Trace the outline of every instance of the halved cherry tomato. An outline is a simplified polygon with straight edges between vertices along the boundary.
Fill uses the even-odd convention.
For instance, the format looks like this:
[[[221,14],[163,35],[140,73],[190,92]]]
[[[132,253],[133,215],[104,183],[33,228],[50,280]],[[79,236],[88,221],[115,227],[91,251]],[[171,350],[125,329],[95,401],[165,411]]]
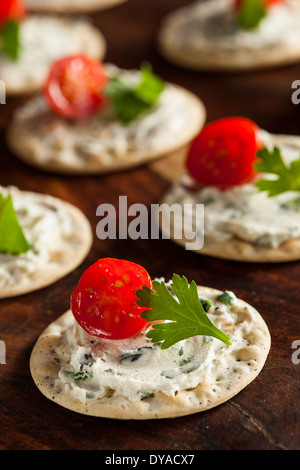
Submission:
[[[187,168],[191,176],[203,185],[223,187],[241,184],[252,179],[255,175],[254,163],[256,159],[256,154],[258,150],[262,145],[259,135],[259,129],[255,123],[248,119],[236,117],[217,120],[207,125],[199,134],[192,143],[187,159]]]
[[[19,21],[24,19],[26,15],[26,8],[24,3],[23,0],[1,0],[0,7],[0,24],[6,20],[8,19],[13,20]]]
[[[140,333],[148,322],[139,315],[147,308],[136,306],[137,297],[135,292],[145,286],[152,288],[152,282],[150,276],[144,268],[137,264],[129,261],[110,258],[105,258],[99,260],[87,269],[82,276],[76,288],[71,296],[71,309],[76,320],[82,328],[92,335],[109,339],[123,339]]]
[[[51,109],[63,117],[73,119],[83,119],[91,115],[103,105],[104,99],[102,92],[107,83],[108,79],[104,66],[99,62],[83,55],[76,55],[63,58],[55,62],[52,66],[44,90],[45,97]]]

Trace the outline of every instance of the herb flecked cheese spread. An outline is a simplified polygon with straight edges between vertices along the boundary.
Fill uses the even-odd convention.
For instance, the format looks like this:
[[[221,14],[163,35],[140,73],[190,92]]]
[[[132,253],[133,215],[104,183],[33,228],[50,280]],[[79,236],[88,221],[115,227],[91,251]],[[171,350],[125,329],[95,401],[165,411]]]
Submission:
[[[19,255],[15,255],[8,253],[0,253],[0,289],[3,290],[30,282],[30,277],[40,270],[47,275],[47,267],[50,264],[59,265],[64,259],[66,253],[69,253],[69,247],[72,246],[76,249],[78,241],[77,224],[67,211],[63,201],[58,200],[45,195],[37,195],[34,193],[25,193],[14,187],[4,188],[0,187],[0,193],[4,195],[11,194],[13,201],[14,207],[18,220],[31,247],[28,251]]]
[[[95,30],[88,22],[81,19],[63,18],[59,18],[55,16],[44,15],[34,16],[27,17],[22,23],[20,29],[20,45],[21,43],[20,55],[17,61],[14,61],[0,52],[0,77],[5,83],[8,90],[16,91],[29,89],[29,91],[39,89],[43,84],[49,71],[49,66],[56,60],[62,57],[77,53],[84,53],[93,57],[102,57],[104,47],[101,33]]]
[[[96,163],[108,168],[113,164],[139,160],[144,156],[152,152],[160,152],[174,143],[178,139],[185,129],[190,127],[189,122],[198,121],[199,111],[191,109],[185,93],[180,93],[176,87],[168,85],[159,98],[157,103],[148,111],[144,113],[126,126],[116,118],[112,105],[108,104],[94,115],[84,120],[75,122],[59,117],[50,110],[43,96],[37,96],[16,112],[17,130],[28,150],[38,164],[56,163],[62,163],[66,165],[84,167],[90,164]],[[140,78],[140,72],[121,70],[110,64],[106,64],[106,69],[109,76],[119,76],[128,84],[137,84]]]
[[[272,6],[266,16],[256,28],[250,31],[239,27],[236,20],[236,13],[233,7],[234,0],[210,0],[206,2],[197,2],[179,10],[174,16],[173,29],[168,30],[164,33],[182,52],[186,49],[189,53],[204,48],[213,53],[217,50],[229,53],[239,54],[239,52],[258,50],[262,47],[274,48],[283,41],[292,45],[300,39],[299,20],[299,10],[295,0],[287,0],[288,6],[284,3]]]
[[[244,322],[242,327],[237,319],[240,315],[237,300],[234,294],[230,292],[230,303],[225,304],[215,296],[211,295],[206,298],[210,303],[207,313],[214,324],[230,333],[231,346],[227,347],[218,339],[205,336],[195,336],[179,342],[167,349],[161,349],[160,343],[152,343],[146,336],[146,331],[136,336],[123,340],[108,340],[93,336],[84,331],[71,316],[64,331],[56,331],[60,339],[59,344],[56,348],[56,360],[60,362],[59,379],[70,394],[84,403],[87,399],[104,398],[111,396],[118,397],[124,397],[129,400],[143,400],[161,392],[169,396],[175,396],[179,391],[194,388],[205,379],[209,379],[214,367],[219,367],[223,360],[225,371],[227,357],[247,345],[247,328],[251,329],[252,319],[252,312],[245,307]],[[235,328],[235,322],[239,324],[239,328]]]
[[[195,211],[184,211],[185,205],[190,204],[194,205],[199,204],[204,204],[204,243],[221,244],[235,238],[257,247],[276,248],[286,241],[292,239],[300,239],[300,194],[296,191],[290,191],[270,197],[267,193],[259,191],[254,182],[238,185],[228,189],[220,189],[216,187],[203,186],[195,184],[195,180],[185,173],[178,182],[174,183],[164,197],[164,201],[180,213],[184,213],[186,228],[195,226]],[[289,163],[299,157],[299,145],[293,146],[293,138],[289,144],[288,137],[282,147],[282,150],[285,162]],[[272,148],[276,143],[276,138],[264,130],[260,130],[262,139],[266,147]]]
[[[300,198],[299,193],[290,192],[270,198],[266,193],[259,192],[255,186],[250,184],[238,186],[224,191],[214,187],[206,187],[195,191],[190,189],[190,178],[186,175],[181,181],[174,185],[163,201],[171,205],[175,204],[184,209],[185,204],[204,204],[204,228],[205,242],[224,242],[236,238],[258,246],[271,247],[277,247],[286,240],[300,238]],[[187,226],[193,227],[194,212],[184,212]]]

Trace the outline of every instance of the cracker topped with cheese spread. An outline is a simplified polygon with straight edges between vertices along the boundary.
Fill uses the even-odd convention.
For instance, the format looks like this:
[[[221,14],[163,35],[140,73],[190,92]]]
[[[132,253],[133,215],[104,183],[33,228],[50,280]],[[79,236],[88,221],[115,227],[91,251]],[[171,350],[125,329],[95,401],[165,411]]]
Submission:
[[[81,211],[73,205],[52,196],[21,190],[15,187],[0,187],[0,298],[5,298],[19,296],[45,287],[55,282],[71,272],[81,264],[90,250],[92,242],[92,234],[89,222]]]
[[[9,47],[0,48],[0,78],[5,83],[6,93],[9,96],[32,93],[42,89],[48,74],[49,69],[53,62],[64,56],[72,54],[85,54],[96,59],[102,60],[106,51],[106,42],[101,32],[85,19],[40,15],[28,15],[18,23],[18,29],[8,30],[9,35],[14,34],[15,40],[8,36]],[[15,24],[8,18],[5,24]]]
[[[29,164],[44,170],[70,174],[100,174],[123,170],[184,150],[190,142],[203,126],[206,112],[202,101],[192,93],[176,85],[166,83],[152,72],[149,65],[142,66],[142,70],[122,70],[111,64],[102,64],[82,56],[66,57],[54,64],[49,76],[45,93],[34,97],[15,113],[8,134],[8,142],[11,149],[17,156]],[[73,70],[66,89],[73,91],[67,97],[63,95],[64,90],[60,78],[64,69]],[[90,70],[94,81],[85,83],[85,70]]]
[[[185,227],[189,236],[174,236],[174,222],[170,226],[168,217],[162,216],[160,221],[162,231],[169,234],[175,242],[185,247],[199,236],[194,230],[197,215],[195,210],[188,210],[188,206],[194,208],[201,205],[204,209],[203,222],[199,232],[203,235],[204,241],[202,246],[194,249],[192,244],[189,248],[200,254],[237,261],[256,262],[286,262],[300,259],[300,137],[284,135],[274,135],[258,128],[252,121],[242,118],[225,118],[208,124],[193,142],[186,160],[186,166],[178,180],[172,182],[169,189],[162,199],[167,208],[171,207],[175,212],[175,219],[183,214]]]
[[[31,11],[36,12],[46,12],[67,13],[71,14],[78,13],[84,13],[96,11],[100,11],[106,9],[111,8],[127,1],[128,0],[84,0],[86,1],[78,0],[27,0],[26,2],[27,6]]]
[[[300,13],[300,6],[298,0],[285,0],[254,2],[250,0],[198,0],[185,7],[170,13],[163,23],[160,30],[158,40],[160,51],[167,59],[181,66],[193,69],[223,72],[235,72],[274,67],[294,63],[300,61],[300,33],[299,29]]]
[[[147,272],[140,266],[128,261],[107,258],[98,261],[84,273],[71,297],[71,309],[48,326],[38,339],[31,354],[30,367],[33,380],[39,389],[47,398],[68,409],[83,414],[116,419],[150,419],[171,418],[200,412],[216,406],[228,400],[248,385],[262,370],[270,348],[270,335],[266,324],[258,312],[251,306],[238,298],[231,292],[223,292],[205,287],[197,287],[193,280],[190,285],[186,278],[174,275],[171,282],[165,283],[162,279],[152,281]]]

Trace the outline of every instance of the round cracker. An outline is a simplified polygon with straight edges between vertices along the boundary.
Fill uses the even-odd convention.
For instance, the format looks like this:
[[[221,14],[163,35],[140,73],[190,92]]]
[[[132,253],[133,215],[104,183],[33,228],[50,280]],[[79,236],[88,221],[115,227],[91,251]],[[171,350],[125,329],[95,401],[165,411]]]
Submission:
[[[224,15],[231,6],[232,0],[207,0],[202,2],[196,1],[185,7],[171,12],[163,21],[157,38],[159,51],[165,58],[176,65],[189,69],[217,72],[233,73],[274,68],[292,64],[300,60],[300,41],[299,28],[297,27],[295,32],[298,36],[293,41],[286,35],[280,35],[274,44],[256,47],[248,44],[244,48],[241,44],[237,49],[223,47],[213,48],[208,45],[189,45],[187,40],[188,34],[196,23],[195,18],[211,18],[218,12]],[[287,7],[291,9],[291,18],[298,17],[300,22],[300,7],[296,0],[287,0]],[[202,24],[197,24],[200,32]]]
[[[206,255],[223,259],[242,262],[259,263],[272,263],[296,261],[300,259],[300,240],[295,238],[289,239],[283,242],[277,247],[267,247],[255,245],[235,237],[228,240],[223,240],[222,243],[213,242],[205,239],[205,231],[203,248],[192,250],[199,254]],[[298,158],[300,150],[300,137],[281,134],[270,134],[262,129],[261,134],[265,146],[271,149],[276,146],[282,149],[284,154],[284,149],[288,150],[289,154],[294,156],[290,159]],[[159,224],[161,231],[167,239],[169,238],[179,245],[185,248],[191,243],[195,243],[196,239],[186,238],[183,229],[182,234],[182,238],[175,237],[174,219],[169,217],[169,210],[166,218],[163,214],[164,206],[161,206],[162,215],[159,220]],[[168,195],[173,190],[171,185],[170,191],[161,199],[161,204],[167,203]],[[171,184],[178,179],[179,174],[183,175],[183,168],[172,171],[178,176]]]
[[[20,57],[17,61],[13,61],[1,54],[0,55],[0,76],[2,81],[4,81],[7,96],[13,96],[33,93],[38,91],[43,87],[51,65],[55,61],[67,55],[78,54],[84,54],[98,60],[103,60],[106,50],[106,42],[104,37],[100,31],[89,22],[83,19],[67,18],[61,18],[54,16],[37,15],[28,17],[21,26],[21,34],[22,50]],[[31,33],[34,29],[35,39],[38,45],[35,50],[32,44],[33,39]],[[56,45],[54,51],[52,45],[54,42]],[[47,34],[50,39],[47,41]],[[55,41],[52,39],[55,35]]]
[[[52,284],[65,276],[77,268],[84,260],[90,251],[93,241],[93,237],[90,223],[81,210],[69,203],[61,200],[52,196],[28,191],[21,191],[24,202],[32,200],[37,203],[49,205],[51,207],[57,207],[62,206],[72,225],[74,235],[71,239],[64,243],[64,249],[59,258],[55,259],[39,268],[29,275],[25,276],[22,281],[17,283],[12,287],[8,287],[0,291],[0,299],[20,296],[41,289]]]
[[[230,327],[241,329],[243,340],[239,348],[233,345],[227,350],[223,348],[224,356],[220,361],[214,361],[211,377],[203,379],[196,388],[179,391],[175,396],[170,397],[160,392],[145,400],[133,401],[112,396],[100,399],[87,399],[85,403],[72,396],[64,386],[58,375],[60,369],[64,359],[59,352],[64,341],[64,336],[68,327],[74,320],[72,313],[68,311],[47,327],[38,339],[32,351],[30,359],[30,369],[34,382],[44,396],[65,408],[86,415],[124,420],[130,419],[137,420],[172,418],[197,413],[207,410],[227,401],[238,393],[257,377],[264,365],[270,349],[271,341],[269,330],[265,322],[256,309],[240,299],[236,299],[232,312],[233,323]],[[205,298],[215,298],[222,293],[218,290],[206,287],[198,287],[199,295]],[[228,326],[224,325],[223,331],[230,334]],[[246,323],[251,326],[247,330],[243,328]]]
[[[111,8],[126,2],[128,0],[84,0],[86,1],[78,0],[27,0],[26,4],[28,9],[34,12],[54,12],[59,13],[78,14],[99,11]]]
[[[197,96],[185,89],[176,85],[166,85],[181,97],[181,109],[189,115],[184,124],[165,139],[163,144],[156,141],[151,149],[146,146],[130,149],[113,159],[105,160],[101,154],[89,158],[88,154],[84,154],[77,141],[73,137],[77,135],[84,140],[85,130],[95,126],[94,120],[96,117],[71,125],[61,118],[52,114],[51,110],[32,112],[26,113],[28,104],[15,113],[7,133],[7,142],[12,152],[27,164],[46,171],[64,174],[84,175],[91,174],[104,174],[126,170],[158,159],[176,153],[180,150],[184,151],[203,126],[206,118],[206,111],[202,102]],[[63,130],[64,138],[61,143],[61,147],[57,148],[55,143],[51,146],[51,140],[46,142],[40,137],[39,126],[43,126],[50,119],[51,125]],[[37,96],[28,105],[33,107],[36,100],[41,100],[41,96]],[[93,137],[96,145],[99,140],[99,136]],[[40,157],[46,153],[47,158]],[[67,150],[67,158],[63,157]],[[162,127],[161,132],[165,132]]]
[[[228,241],[222,241],[222,243],[210,243],[204,242],[203,248],[194,250],[197,254],[205,255],[228,260],[253,263],[274,263],[295,261],[300,259],[300,240],[289,240],[283,243],[278,247],[267,248],[256,246],[234,237]],[[174,227],[171,227],[171,237],[174,242],[185,248],[189,244],[196,240],[190,239],[183,237],[179,239],[174,237]],[[166,232],[162,222],[160,226],[162,232],[167,237],[169,233],[169,230]]]

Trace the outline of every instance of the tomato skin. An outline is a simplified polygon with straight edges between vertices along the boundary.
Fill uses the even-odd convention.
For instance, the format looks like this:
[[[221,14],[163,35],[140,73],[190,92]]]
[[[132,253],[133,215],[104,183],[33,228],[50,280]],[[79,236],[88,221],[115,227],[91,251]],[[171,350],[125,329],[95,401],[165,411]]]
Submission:
[[[250,120],[238,117],[231,117],[217,120],[207,125],[192,142],[186,162],[187,170],[194,179],[201,184],[209,186],[228,187],[245,183],[251,180],[255,177],[256,173],[253,165],[256,159],[256,154],[258,150],[262,145],[259,135],[259,128]]]
[[[44,89],[44,95],[48,104],[52,110],[64,118],[75,119],[84,119],[88,117],[98,110],[104,103],[104,98],[102,94],[103,89],[108,82],[108,78],[103,65],[100,62],[80,54],[65,57],[55,62],[51,68]]]
[[[137,296],[136,291],[144,286],[152,287],[152,281],[146,270],[141,266],[133,262],[111,258],[105,258],[99,260],[87,269],[81,277],[77,286],[71,296],[71,309],[76,320],[83,329],[92,335],[108,339],[112,339],[116,340],[128,338],[141,332],[149,323],[139,315],[146,309],[136,305]]]
[[[20,21],[24,19],[26,15],[26,8],[24,3],[23,0],[1,0],[0,7],[0,24],[2,23],[6,20],[13,20]]]

